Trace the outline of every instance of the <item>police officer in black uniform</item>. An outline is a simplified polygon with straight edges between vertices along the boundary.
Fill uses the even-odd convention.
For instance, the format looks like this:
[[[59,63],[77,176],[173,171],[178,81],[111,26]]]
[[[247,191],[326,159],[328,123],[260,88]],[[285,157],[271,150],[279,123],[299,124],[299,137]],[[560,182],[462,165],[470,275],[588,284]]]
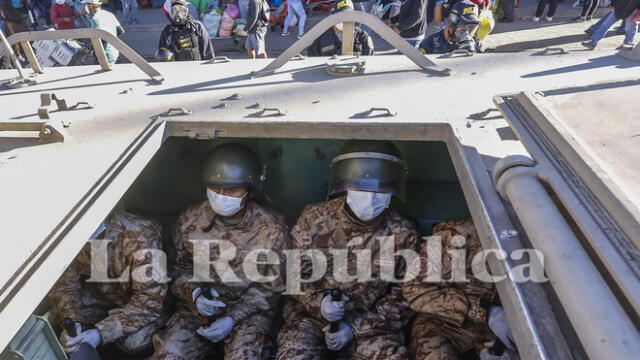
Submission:
[[[160,37],[159,48],[156,54],[156,61],[187,61],[210,60],[215,57],[211,41],[205,27],[200,21],[196,20],[189,15],[186,0],[172,0],[171,12],[172,23],[166,26],[162,32]]]

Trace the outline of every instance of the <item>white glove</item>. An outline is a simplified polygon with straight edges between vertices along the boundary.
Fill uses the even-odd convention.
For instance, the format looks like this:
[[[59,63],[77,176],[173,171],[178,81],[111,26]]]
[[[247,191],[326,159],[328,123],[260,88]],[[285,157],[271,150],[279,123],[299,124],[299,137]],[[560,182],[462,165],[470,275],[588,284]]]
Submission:
[[[60,339],[66,353],[71,354],[75,352],[78,348],[81,343],[87,343],[95,348],[100,344],[102,340],[99,330],[95,329],[91,329],[86,331],[82,331],[81,323],[76,322],[75,324],[77,336],[76,337],[72,337],[67,334],[66,329],[62,333]]]
[[[515,351],[517,350],[513,339],[512,333],[507,320],[506,314],[501,306],[492,306],[489,311],[488,321],[488,325],[491,330],[505,345],[509,349]]]
[[[197,333],[202,336],[215,343],[220,341],[224,339],[228,336],[235,326],[235,322],[230,316],[226,316],[221,318],[217,320],[212,324],[208,327],[202,327],[197,329]]]
[[[341,320],[344,317],[347,298],[343,293],[343,297],[341,301],[332,301],[331,296],[328,295],[323,298],[321,304],[321,314],[328,322],[333,322]]]
[[[192,292],[192,298],[195,302],[198,313],[205,316],[212,316],[218,314],[222,308],[226,307],[226,304],[220,301],[216,300],[211,300],[207,299],[204,295],[201,296],[202,289],[199,287]],[[213,297],[220,297],[216,290],[210,288],[210,292]]]
[[[334,333],[329,333],[330,326],[326,326],[323,330],[325,333],[325,340],[328,349],[333,351],[337,351],[341,349],[354,339],[354,335],[351,329],[347,323],[343,321],[340,321],[339,326],[339,330]]]
[[[505,348],[505,352],[501,355],[500,356],[492,355],[489,353],[489,349],[483,349],[480,353],[480,360],[519,360],[519,358],[518,354],[514,351]]]

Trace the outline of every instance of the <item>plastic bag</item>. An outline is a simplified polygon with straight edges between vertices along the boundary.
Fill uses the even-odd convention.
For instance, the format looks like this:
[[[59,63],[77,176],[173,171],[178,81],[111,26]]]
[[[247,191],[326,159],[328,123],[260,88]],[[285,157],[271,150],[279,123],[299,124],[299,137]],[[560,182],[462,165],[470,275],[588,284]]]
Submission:
[[[220,27],[218,31],[218,35],[221,37],[227,37],[232,35],[233,28],[234,24],[234,20],[226,13],[222,14],[222,18],[220,23]]]
[[[203,17],[202,21],[208,33],[212,37],[217,37],[221,23],[222,14],[220,8],[215,8]]]
[[[489,10],[482,10],[479,17],[481,22],[479,27],[476,33],[477,38],[482,41],[489,35],[495,26],[495,21],[492,12]]]
[[[230,4],[226,7],[225,11],[225,14],[229,15],[232,19],[236,19],[240,17],[240,12],[238,6],[234,4]]]

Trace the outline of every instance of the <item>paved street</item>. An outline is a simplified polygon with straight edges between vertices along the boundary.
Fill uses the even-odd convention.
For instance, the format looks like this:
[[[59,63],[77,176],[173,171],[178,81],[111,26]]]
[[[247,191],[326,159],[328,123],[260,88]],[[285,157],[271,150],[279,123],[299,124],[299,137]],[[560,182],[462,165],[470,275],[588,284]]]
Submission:
[[[486,46],[493,51],[503,52],[526,51],[537,51],[551,47],[555,48],[560,47],[568,51],[590,51],[583,48],[579,43],[589,39],[584,31],[590,24],[595,23],[597,19],[587,22],[574,22],[570,20],[579,15],[580,9],[571,8],[572,1],[565,0],[559,4],[557,12],[552,22],[546,22],[543,17],[538,23],[531,21],[537,2],[533,0],[522,0],[522,6],[516,10],[517,21],[507,24],[497,23],[494,31],[485,42]],[[128,44],[146,58],[151,59],[155,53],[160,32],[168,22],[160,9],[140,9],[138,16],[140,20],[139,25],[131,26],[126,28],[127,32],[122,38]],[[276,32],[268,31],[267,42],[267,49],[270,57],[275,57],[283,51],[295,41],[294,30],[289,37],[281,37],[279,28]],[[235,58],[242,58],[246,55],[239,45],[228,39],[214,40],[214,46],[217,54]],[[610,52],[622,44],[622,35],[615,35],[612,30],[600,43],[600,51],[606,51]],[[382,54],[395,52],[385,42],[374,34],[374,41],[377,52]],[[307,21],[307,30],[325,17],[326,13],[315,12]],[[607,13],[608,9],[600,8],[596,13],[597,18]]]

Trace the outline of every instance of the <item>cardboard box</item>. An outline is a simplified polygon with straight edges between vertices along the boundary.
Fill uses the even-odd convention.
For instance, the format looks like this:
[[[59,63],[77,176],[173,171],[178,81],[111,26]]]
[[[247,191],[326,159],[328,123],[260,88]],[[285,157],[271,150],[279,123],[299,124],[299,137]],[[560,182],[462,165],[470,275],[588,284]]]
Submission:
[[[37,54],[44,57],[49,57],[57,47],[57,42],[50,40],[41,40],[39,41],[35,41],[32,43],[32,47],[36,53]]]
[[[42,56],[38,53],[36,53],[36,58],[39,63],[41,67],[52,67],[56,65],[56,63],[51,57],[47,56]]]
[[[72,58],[76,51],[75,51],[65,44],[59,44],[52,53],[51,57],[61,65],[66,66],[71,62]]]

